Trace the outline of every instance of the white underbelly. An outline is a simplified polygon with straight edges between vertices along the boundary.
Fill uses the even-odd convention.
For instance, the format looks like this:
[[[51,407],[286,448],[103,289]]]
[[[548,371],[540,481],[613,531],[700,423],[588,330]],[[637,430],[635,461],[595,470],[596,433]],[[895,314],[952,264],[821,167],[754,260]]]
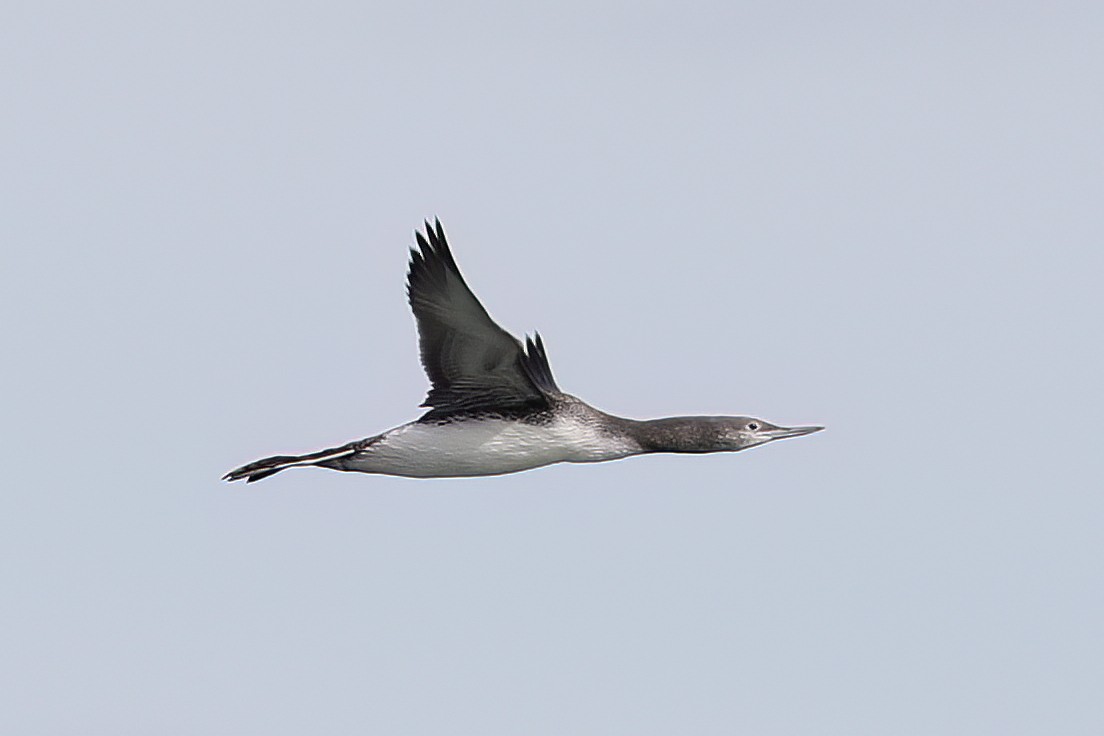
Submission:
[[[634,443],[602,433],[589,424],[568,419],[558,419],[546,424],[528,424],[517,421],[485,419],[436,424],[410,423],[387,432],[363,452],[349,459],[348,470],[415,477],[480,476],[516,472],[561,462],[597,462],[625,457],[640,450]]]

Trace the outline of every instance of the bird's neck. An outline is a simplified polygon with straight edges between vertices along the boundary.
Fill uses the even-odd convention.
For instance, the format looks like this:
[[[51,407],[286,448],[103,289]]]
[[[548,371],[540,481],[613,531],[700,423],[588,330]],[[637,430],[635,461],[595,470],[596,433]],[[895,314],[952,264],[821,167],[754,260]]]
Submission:
[[[724,449],[720,442],[720,434],[716,425],[711,417],[671,417],[651,420],[625,420],[625,430],[641,447],[644,453],[703,453],[714,452]]]

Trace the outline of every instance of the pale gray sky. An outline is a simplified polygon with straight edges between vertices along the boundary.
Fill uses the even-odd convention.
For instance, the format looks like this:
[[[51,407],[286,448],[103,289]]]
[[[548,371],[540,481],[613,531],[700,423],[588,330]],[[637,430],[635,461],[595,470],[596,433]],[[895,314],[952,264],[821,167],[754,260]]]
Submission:
[[[1104,13],[1098,3],[755,4],[189,3],[16,3],[3,9],[0,131],[4,418],[0,577],[0,732],[15,734],[894,734],[1098,734],[1104,731],[1104,505],[1100,477],[1104,203]],[[829,432],[732,455],[642,458],[596,466],[562,466],[501,478],[423,482],[320,471],[291,471],[248,488],[218,482],[225,470],[266,454],[318,450],[413,419],[425,390],[402,282],[413,227],[440,214],[468,280],[494,316],[515,333],[541,329],[560,385],[605,410],[636,417],[694,413],[754,414],[782,424],[826,423]]]

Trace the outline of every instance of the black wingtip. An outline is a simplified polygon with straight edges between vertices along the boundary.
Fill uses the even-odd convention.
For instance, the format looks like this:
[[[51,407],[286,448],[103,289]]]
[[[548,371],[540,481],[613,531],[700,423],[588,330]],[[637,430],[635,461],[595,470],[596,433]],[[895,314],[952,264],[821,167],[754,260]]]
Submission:
[[[527,372],[532,380],[542,392],[551,393],[560,391],[554,379],[544,344],[539,332],[534,332],[532,337],[526,335],[526,340],[523,361]]]
[[[432,224],[428,219],[424,220],[424,226],[425,236],[434,252],[447,257],[449,254],[449,248],[443,227],[439,217],[435,216]]]
[[[423,229],[415,229],[414,234],[418,248],[412,250],[420,250],[423,257],[428,259],[435,254],[450,259],[451,255],[444,229],[439,217],[435,217],[432,224],[429,219],[423,220]]]
[[[411,248],[407,275],[408,295],[415,282],[424,280],[439,281],[446,278],[450,272],[456,276],[460,276],[458,267],[448,245],[443,227],[439,218],[435,217],[432,223],[427,219],[423,221],[424,228],[414,230],[416,245]]]

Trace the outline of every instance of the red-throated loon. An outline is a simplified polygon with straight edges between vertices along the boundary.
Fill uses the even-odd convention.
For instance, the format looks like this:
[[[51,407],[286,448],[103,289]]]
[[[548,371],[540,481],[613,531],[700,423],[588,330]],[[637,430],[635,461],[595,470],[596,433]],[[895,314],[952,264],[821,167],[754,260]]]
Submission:
[[[292,466],[316,466],[338,470],[412,477],[484,476],[511,473],[561,462],[602,462],[651,452],[705,453],[741,450],[775,440],[799,436],[822,430],[819,426],[783,428],[756,418],[737,416],[678,417],[639,421],[609,415],[562,391],[556,386],[539,333],[523,345],[492,320],[462,278],[438,219],[415,234],[418,247],[412,250],[407,282],[408,298],[417,322],[421,360],[432,386],[423,405],[430,410],[418,419],[375,436],[306,455],[269,457],[230,471],[223,480],[255,482]]]

